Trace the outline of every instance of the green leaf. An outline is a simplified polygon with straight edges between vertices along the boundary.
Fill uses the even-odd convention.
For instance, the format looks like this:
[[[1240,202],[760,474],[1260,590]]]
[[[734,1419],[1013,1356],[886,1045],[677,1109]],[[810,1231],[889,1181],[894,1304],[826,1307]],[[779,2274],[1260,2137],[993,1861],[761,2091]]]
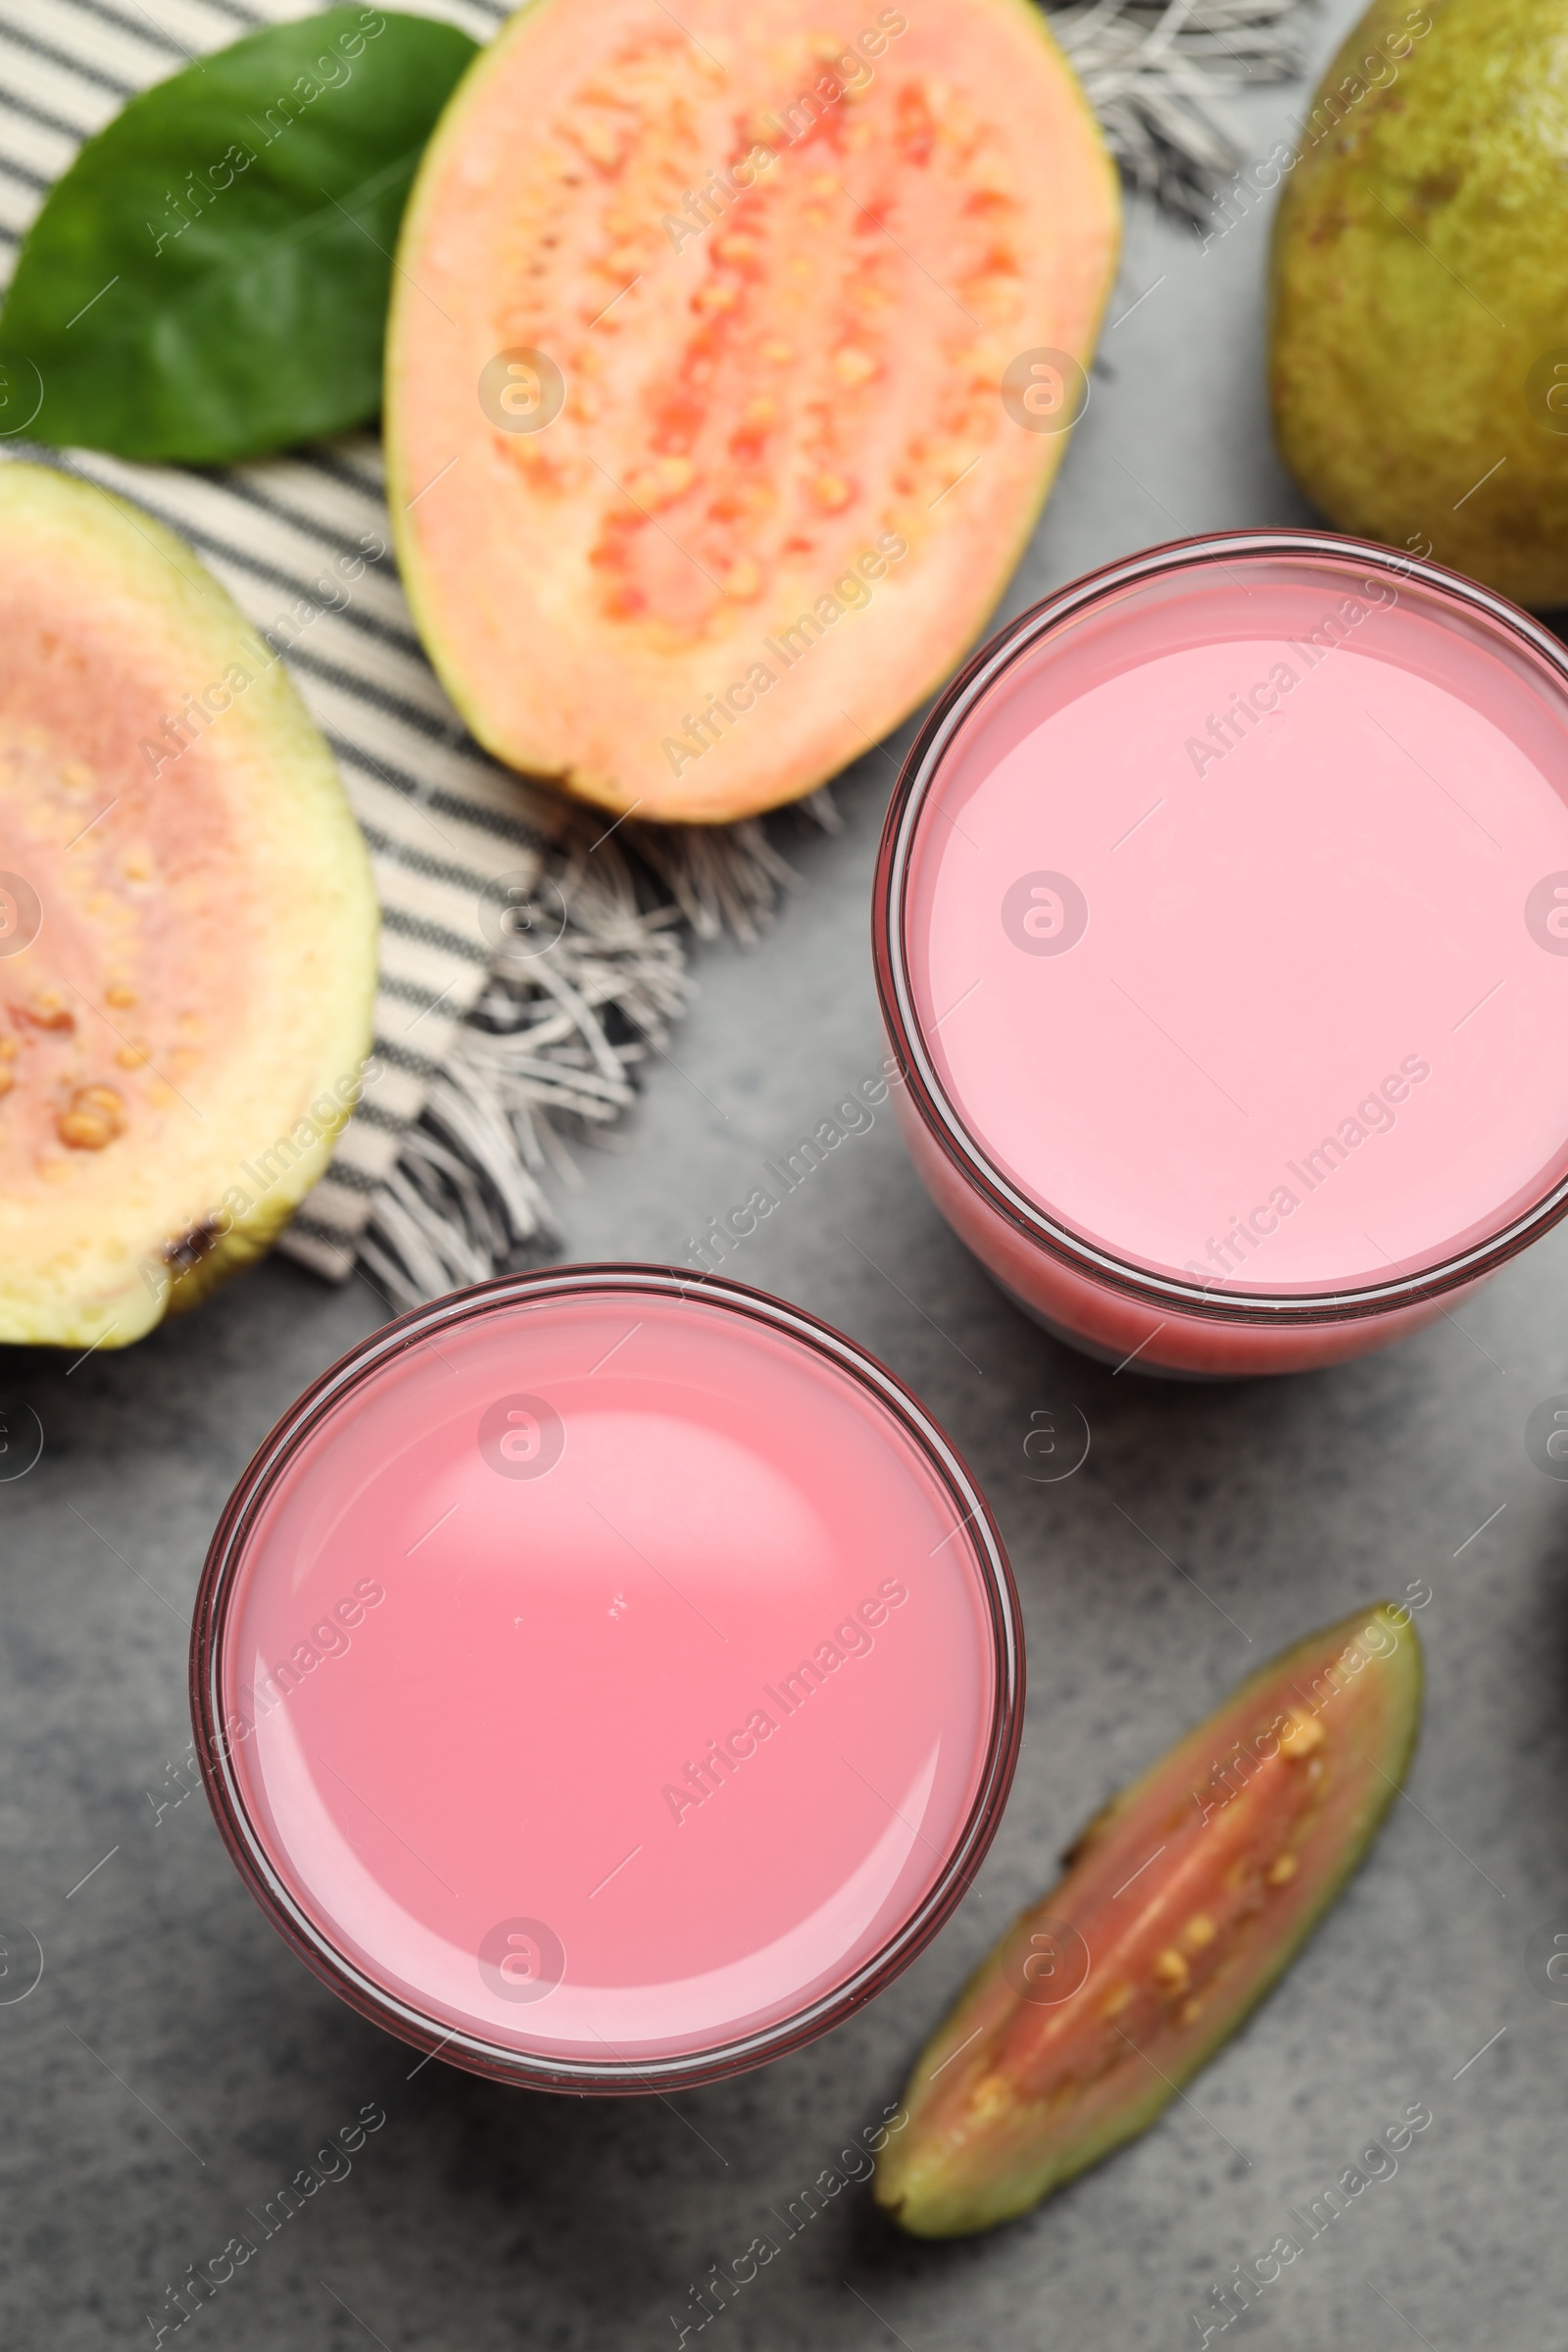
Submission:
[[[251,35],[135,98],[81,153],[50,195],[24,243],[0,321],[0,432],[24,430],[50,444],[86,446],[145,460],[224,462],[345,430],[379,414],[385,318],[398,230],[414,172],[438,114],[477,49],[459,29],[426,19],[348,5]]]

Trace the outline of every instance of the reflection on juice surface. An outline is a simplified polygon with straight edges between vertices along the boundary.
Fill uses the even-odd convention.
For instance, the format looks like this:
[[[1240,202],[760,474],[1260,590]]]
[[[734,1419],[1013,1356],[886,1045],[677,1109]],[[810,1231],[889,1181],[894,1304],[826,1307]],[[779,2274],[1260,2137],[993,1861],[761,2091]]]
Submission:
[[[796,2017],[872,1963],[932,1894],[992,1793],[1010,1702],[999,1672],[998,1609],[1008,1605],[947,1475],[871,1384],[796,1335],[675,1282],[579,1292],[537,1281],[378,1364],[310,1428],[247,1530],[224,1606],[220,1674],[235,1797],[287,1899],[357,1974],[423,2018],[503,2049],[602,2065],[713,2050]]]

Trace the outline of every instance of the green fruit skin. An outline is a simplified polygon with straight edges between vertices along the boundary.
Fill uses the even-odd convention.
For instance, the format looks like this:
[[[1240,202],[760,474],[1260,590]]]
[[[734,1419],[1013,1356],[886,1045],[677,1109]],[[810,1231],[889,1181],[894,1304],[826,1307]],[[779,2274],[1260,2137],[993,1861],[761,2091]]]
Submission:
[[[904,2091],[906,2120],[879,2156],[872,2189],[876,2200],[910,2235],[939,2239],[984,2231],[1020,2217],[1069,2180],[1150,2128],[1178,2091],[1214,2056],[1278,1981],[1364,1859],[1408,1770],[1419,1732],[1424,1677],[1420,1640],[1409,1611],[1383,1601],[1302,1639],[1250,1677],[1207,1718],[1092,1818],[1066,1854],[1067,1875],[1010,1928],[966,1983],[954,2009],[922,2050]],[[1016,2000],[1001,1984],[1029,1926],[1044,1918],[1075,1920],[1078,1864],[1138,1814],[1148,1824],[1183,1804],[1203,1763],[1227,1743],[1262,1694],[1307,1686],[1363,1632],[1377,1627],[1391,1647],[1370,1654],[1362,1671],[1381,1684],[1387,1720],[1381,1748],[1367,1758],[1352,1821],[1336,1849],[1319,1857],[1308,1902],[1229,2000],[1216,2000],[1179,2061],[1086,2117],[1053,2105],[1029,2132],[997,2138],[954,2128],[952,2064],[980,2031],[990,2030],[992,2047]],[[1100,1955],[1106,1972],[1114,1971],[1114,1947]]]
[[[1338,528],[1432,556],[1536,610],[1568,604],[1568,0],[1430,0],[1430,10],[1377,0],[1331,66],[1300,135],[1300,155],[1283,185],[1273,247],[1270,391],[1278,447],[1295,479]],[[1560,413],[1545,401],[1553,380],[1563,385]]]

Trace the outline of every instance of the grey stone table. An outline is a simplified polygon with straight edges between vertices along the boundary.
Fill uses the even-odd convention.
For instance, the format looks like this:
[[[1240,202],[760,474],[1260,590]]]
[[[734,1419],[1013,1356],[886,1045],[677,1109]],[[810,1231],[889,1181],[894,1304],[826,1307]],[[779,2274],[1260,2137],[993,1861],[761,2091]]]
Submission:
[[[1464,1310],[1399,1349],[1325,1375],[1200,1389],[1116,1377],[1052,1344],[1004,1300],[938,1221],[887,1118],[844,1145],[736,1259],[736,1272],[837,1321],[910,1383],[953,1433],[993,1497],[1021,1588],[1030,1646],[1030,1708],[1015,1795],[976,1888],[926,1955],[857,2022],[790,2061],[699,2094],[600,2103],[513,2093],[415,2056],[341,2006],[284,1949],[233,1874],[190,1772],[183,1684],[187,1622],[208,1534],[248,1452],[298,1390],[384,1313],[366,1286],[330,1293],[278,1262],[123,1356],[0,1358],[0,1386],[32,1402],[47,1436],[36,1469],[0,1489],[0,1923],[10,1932],[0,2000],[4,2203],[0,2341],[34,2352],[198,2340],[238,2352],[674,2346],[692,2283],[765,2233],[780,2250],[703,2339],[712,2347],[1026,2351],[1059,2343],[1133,2352],[1199,2341],[1190,2314],[1414,2103],[1433,2121],[1237,2326],[1292,2352],[1558,2348],[1565,2342],[1568,2016],[1526,1966],[1531,1932],[1568,1930],[1568,1491],[1533,1468],[1522,1440],[1530,1409],[1568,1381],[1568,1229],[1549,1239]],[[899,2239],[852,2181],[786,2236],[790,2206],[896,2094],[916,2042],[1083,1817],[1270,1649],[1372,1595],[1424,1584],[1431,1698],[1417,1768],[1371,1862],[1278,1993],[1151,2135],[995,2239],[930,2248]],[[806,886],[759,952],[707,955],[704,995],[649,1087],[623,1153],[594,1157],[566,1211],[576,1255],[670,1258],[881,1056],[866,943],[868,877],[892,764],[879,754],[844,783],[845,833],[800,848]],[[1303,518],[1269,451],[1261,389],[1264,223],[1252,218],[1211,245],[1139,216],[1091,407],[1009,607],[1125,550],[1206,525]],[[378,2124],[176,2339],[168,2288],[221,2250],[329,2138],[362,2118]],[[1089,1417],[1091,1456],[1064,1484],[1032,1484],[1022,1446],[1033,1409],[1072,1402]],[[1248,102],[1259,157],[1283,131],[1292,91]],[[30,1943],[46,1965],[24,2000]]]

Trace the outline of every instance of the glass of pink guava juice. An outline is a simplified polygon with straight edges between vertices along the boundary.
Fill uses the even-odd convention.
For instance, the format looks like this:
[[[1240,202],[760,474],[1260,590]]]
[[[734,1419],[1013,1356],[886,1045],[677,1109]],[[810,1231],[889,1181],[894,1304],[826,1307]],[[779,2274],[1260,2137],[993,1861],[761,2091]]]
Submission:
[[[884,830],[872,917],[879,998],[904,1083],[893,1094],[917,1168],[943,1213],[1003,1288],[1057,1337],[1119,1367],[1194,1377],[1296,1371],[1370,1351],[1445,1313],[1568,1208],[1568,659],[1546,629],[1483,587],[1436,565],[1349,539],[1304,531],[1245,531],[1159,548],[1093,574],[1026,612],[977,654],[935,710],[904,769]]]
[[[198,1601],[190,1667],[198,1751],[220,1831],[250,1888],[295,1952],[348,2002],[417,2046],[495,2079],[572,2092],[625,2092],[700,2082],[765,2061],[825,2032],[891,1981],[952,1913],[993,1838],[1016,1759],[1024,1676],[1011,1575],[984,1499],[942,1431],[892,1375],[819,1320],[742,1286],[674,1269],[612,1265],[511,1276],[441,1299],[377,1331],[314,1385],[271,1433],[241,1479],[213,1542]]]

